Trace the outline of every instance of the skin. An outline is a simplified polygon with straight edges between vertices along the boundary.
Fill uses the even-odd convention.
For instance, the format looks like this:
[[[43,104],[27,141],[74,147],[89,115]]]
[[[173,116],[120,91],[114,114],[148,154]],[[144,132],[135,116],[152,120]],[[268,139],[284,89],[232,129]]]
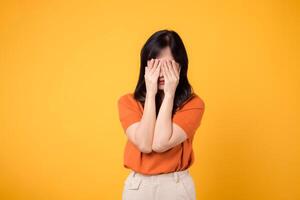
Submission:
[[[171,117],[176,88],[179,82],[180,67],[173,57],[170,48],[167,47],[161,51],[159,56],[155,59],[148,60],[147,65],[145,68],[145,73],[146,91],[147,89],[143,115],[140,121],[133,124],[127,128],[126,132],[128,137],[139,149],[142,153],[151,153],[152,151],[159,152],[163,152],[181,143],[188,138],[182,128],[172,122],[172,118]],[[156,119],[155,97],[158,92],[162,101],[162,103],[157,117]],[[158,80],[165,80],[164,84],[159,84]]]

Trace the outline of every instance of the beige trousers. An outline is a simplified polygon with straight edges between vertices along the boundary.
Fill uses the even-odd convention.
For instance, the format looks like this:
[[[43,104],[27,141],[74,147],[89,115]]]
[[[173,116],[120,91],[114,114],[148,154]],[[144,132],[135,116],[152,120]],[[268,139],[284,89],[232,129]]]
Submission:
[[[177,172],[173,172],[164,174],[152,175],[144,175],[131,170],[130,174],[127,177],[124,183],[124,186],[122,194],[122,200],[196,200],[195,184],[192,177],[187,168],[186,170]]]

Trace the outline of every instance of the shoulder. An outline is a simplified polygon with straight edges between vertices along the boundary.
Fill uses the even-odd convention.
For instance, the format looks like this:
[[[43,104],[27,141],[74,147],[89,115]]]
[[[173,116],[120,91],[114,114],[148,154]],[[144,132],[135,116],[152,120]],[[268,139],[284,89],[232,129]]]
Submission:
[[[198,94],[194,93],[192,97],[185,102],[182,106],[182,109],[200,108],[204,108],[205,107],[205,103],[202,97],[201,98]]]
[[[197,94],[194,94],[196,95],[192,98],[192,102],[191,102],[194,106],[199,107],[205,107],[205,104],[203,98],[201,97]]]
[[[118,104],[135,104],[136,102],[135,98],[134,97],[133,93],[127,92],[129,93],[126,93],[122,95],[118,98]]]

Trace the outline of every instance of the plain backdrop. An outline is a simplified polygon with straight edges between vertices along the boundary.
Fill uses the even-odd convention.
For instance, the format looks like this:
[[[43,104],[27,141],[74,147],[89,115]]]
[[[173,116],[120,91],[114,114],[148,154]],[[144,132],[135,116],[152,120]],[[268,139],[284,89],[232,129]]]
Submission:
[[[117,101],[120,96],[128,92],[133,92],[139,75],[140,51],[144,43],[153,32],[163,29],[172,29],[179,33],[187,48],[189,59],[188,77],[195,91],[205,102],[206,108],[201,124],[195,136],[194,143],[195,162],[189,169],[196,183],[197,200],[300,200],[300,148],[299,107],[300,25],[300,3],[295,0],[276,0],[254,1],[239,0],[209,1],[133,1],[13,1],[0,2],[0,200],[73,200],[120,199],[124,181],[130,170],[123,168],[123,155],[126,139],[118,118]]]

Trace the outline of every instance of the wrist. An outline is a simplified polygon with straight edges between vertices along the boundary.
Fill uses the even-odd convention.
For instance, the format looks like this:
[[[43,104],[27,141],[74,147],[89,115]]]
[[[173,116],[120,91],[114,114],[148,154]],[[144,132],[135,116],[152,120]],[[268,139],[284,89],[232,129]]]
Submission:
[[[164,98],[174,98],[175,96],[175,94],[173,93],[165,93]]]
[[[151,92],[147,92],[146,94],[146,98],[155,98],[156,94]]]

